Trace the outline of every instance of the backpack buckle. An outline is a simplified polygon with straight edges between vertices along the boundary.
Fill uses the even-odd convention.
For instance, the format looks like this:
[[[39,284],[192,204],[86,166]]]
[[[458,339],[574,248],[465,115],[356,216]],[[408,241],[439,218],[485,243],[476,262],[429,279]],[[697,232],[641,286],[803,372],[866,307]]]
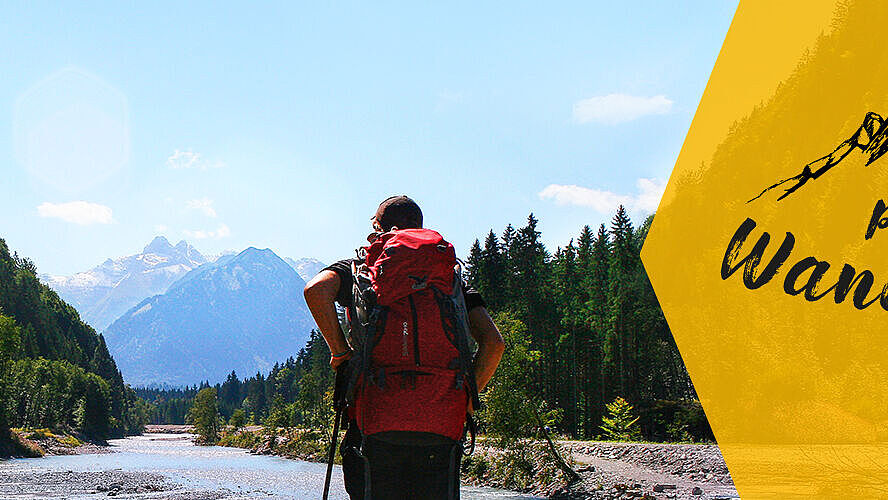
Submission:
[[[420,290],[426,288],[428,283],[428,276],[421,277],[410,275],[408,275],[408,279],[413,280],[412,289],[415,290]]]

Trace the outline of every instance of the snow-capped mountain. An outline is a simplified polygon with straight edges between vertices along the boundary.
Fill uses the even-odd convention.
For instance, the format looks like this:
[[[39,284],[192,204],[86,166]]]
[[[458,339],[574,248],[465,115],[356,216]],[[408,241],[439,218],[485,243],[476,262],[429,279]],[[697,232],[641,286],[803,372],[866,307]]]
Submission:
[[[270,250],[261,250],[251,247],[236,255],[225,255],[188,273],[170,286],[166,293],[148,298],[133,307],[105,330],[105,340],[127,383],[135,385],[160,384],[193,384],[204,380],[221,381],[233,370],[243,376],[268,371],[274,363],[295,355],[305,344],[314,325],[303,297],[305,282],[292,267]]]
[[[102,331],[128,309],[148,297],[162,293],[174,282],[193,269],[205,264],[207,260],[200,252],[183,240],[173,247],[164,236],[157,236],[139,254],[108,260],[91,270],[68,276],[40,275],[41,280],[57,292],[61,298],[76,308],[82,319],[97,330]]]
[[[300,276],[303,280],[307,282],[313,278],[316,274],[326,267],[326,265],[317,259],[311,258],[304,258],[294,259],[287,257],[283,260],[288,263]]]

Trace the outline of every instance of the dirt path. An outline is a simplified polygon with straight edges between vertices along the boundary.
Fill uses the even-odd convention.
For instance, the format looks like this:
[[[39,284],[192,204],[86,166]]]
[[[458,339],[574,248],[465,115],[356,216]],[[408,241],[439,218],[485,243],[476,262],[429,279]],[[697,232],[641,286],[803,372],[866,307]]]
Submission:
[[[681,498],[700,499],[727,499],[739,497],[734,486],[717,446],[587,442],[564,442],[565,446],[572,454],[582,478],[580,482],[571,486],[564,495],[573,498],[617,499],[628,498],[663,499]]]

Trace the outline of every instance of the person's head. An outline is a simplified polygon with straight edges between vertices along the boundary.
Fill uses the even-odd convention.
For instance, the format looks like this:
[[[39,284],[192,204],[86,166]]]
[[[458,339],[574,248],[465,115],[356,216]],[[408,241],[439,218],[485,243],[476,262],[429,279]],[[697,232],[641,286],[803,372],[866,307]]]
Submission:
[[[422,228],[423,222],[423,216],[420,208],[414,201],[405,195],[392,196],[384,200],[379,206],[375,214],[371,219],[375,230],[383,232],[389,232],[392,228],[403,229],[415,229]]]

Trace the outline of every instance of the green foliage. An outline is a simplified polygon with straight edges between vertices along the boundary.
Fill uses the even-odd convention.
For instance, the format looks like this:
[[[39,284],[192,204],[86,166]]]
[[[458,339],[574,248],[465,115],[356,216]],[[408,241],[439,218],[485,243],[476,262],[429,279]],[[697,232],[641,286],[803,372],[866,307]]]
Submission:
[[[621,397],[617,397],[614,401],[606,405],[608,414],[602,418],[602,424],[600,427],[606,439],[618,441],[624,441],[637,440],[641,438],[640,432],[637,423],[639,417],[633,415],[634,408],[625,400]]]
[[[645,435],[658,441],[687,442],[714,442],[714,436],[700,402],[696,400],[656,400],[651,406],[639,408],[640,418],[639,422],[646,430]]]
[[[246,424],[247,420],[246,414],[244,410],[240,408],[234,410],[233,414],[229,420],[229,424],[236,430],[240,429],[242,427]]]
[[[476,413],[486,434],[502,452],[495,455],[490,459],[490,467],[502,487],[514,489],[525,489],[531,484],[546,484],[564,479],[564,474],[569,472],[569,463],[563,463],[564,452],[554,443],[546,445],[526,438],[547,436],[548,428],[556,426],[563,414],[562,409],[550,409],[540,394],[532,389],[532,377],[534,365],[540,362],[540,353],[530,348],[531,342],[526,328],[523,323],[506,313],[498,313],[494,319],[503,337],[506,347],[498,369],[483,398],[483,409]]]
[[[71,435],[66,435],[64,436],[58,436],[57,438],[58,442],[64,445],[71,447],[76,447],[80,446],[84,444],[81,440]]]
[[[552,408],[562,410],[558,431],[579,438],[595,438],[608,404],[619,394],[635,405],[646,406],[657,400],[693,400],[696,395],[640,259],[640,251],[652,219],[648,218],[640,227],[634,227],[624,207],[619,207],[608,228],[602,223],[595,232],[589,225],[582,227],[578,237],[550,255],[540,241],[536,217],[530,215],[524,228],[507,226],[498,241],[492,230],[482,245],[480,240],[473,246],[468,259],[468,281],[484,296],[492,312],[508,313],[527,328],[530,350],[539,352],[539,359],[527,365],[529,388]]]
[[[104,439],[110,434],[110,387],[107,381],[96,375],[65,361],[54,361],[43,359],[22,359],[10,363],[6,374],[7,390],[2,399],[12,408],[10,426],[26,428],[60,428],[75,429],[90,437]]]
[[[241,448],[252,449],[258,446],[262,440],[262,435],[256,432],[252,432],[245,430],[237,430],[235,431],[225,433],[217,443],[220,446],[234,447]]]
[[[483,423],[485,432],[497,440],[500,446],[506,447],[525,437],[536,434],[539,423],[536,414],[545,404],[538,392],[532,390],[533,366],[540,361],[540,352],[532,349],[526,326],[509,313],[498,313],[493,318],[503,337],[505,344],[504,354],[496,373],[487,390],[483,395],[483,409],[477,412],[478,419]]]
[[[40,429],[32,429],[26,432],[24,438],[31,440],[51,438],[54,438],[55,436],[50,429],[46,428]]]
[[[16,359],[20,357],[22,349],[21,342],[21,330],[12,318],[0,314],[0,362]]]
[[[528,441],[521,446],[514,446],[503,450],[483,449],[463,458],[461,469],[463,477],[469,481],[502,488],[520,491],[537,491],[543,494],[553,486],[569,483],[570,479],[560,467],[551,459],[551,455],[545,443]]]
[[[0,239],[0,432],[11,426],[42,427],[66,426],[98,439],[141,432],[144,422],[140,417],[136,396],[125,384],[101,336],[81,321],[75,309],[62,301],[52,290],[38,280],[34,263],[11,254],[4,240]]]
[[[218,440],[220,421],[217,402],[217,389],[208,387],[198,392],[194,399],[194,402],[188,413],[188,420],[193,424],[195,431],[199,437],[198,441],[202,444],[215,444]]]

